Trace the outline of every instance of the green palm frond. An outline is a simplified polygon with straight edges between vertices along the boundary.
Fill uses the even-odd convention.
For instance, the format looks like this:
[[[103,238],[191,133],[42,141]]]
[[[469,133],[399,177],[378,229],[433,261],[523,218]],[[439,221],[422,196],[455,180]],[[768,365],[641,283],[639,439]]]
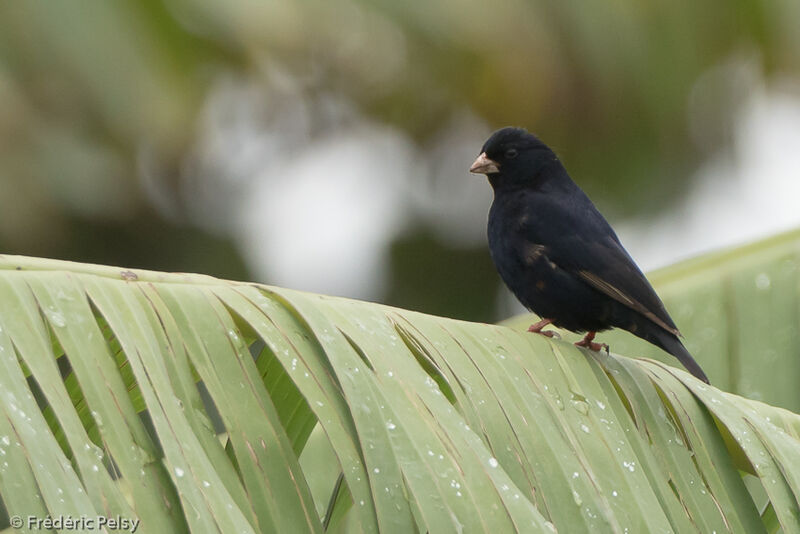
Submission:
[[[40,259],[0,256],[0,495],[5,513],[0,528],[26,517],[118,516],[142,521],[137,532],[539,532],[734,532],[800,531],[800,415],[708,387],[681,370],[659,362],[591,352],[506,327],[457,321],[379,305],[203,276],[136,271]]]

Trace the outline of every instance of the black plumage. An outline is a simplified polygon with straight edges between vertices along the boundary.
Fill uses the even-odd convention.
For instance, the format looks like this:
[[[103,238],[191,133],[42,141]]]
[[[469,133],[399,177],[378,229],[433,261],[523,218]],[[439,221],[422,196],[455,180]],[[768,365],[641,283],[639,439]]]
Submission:
[[[616,327],[624,329],[672,354],[697,378],[708,382],[706,375],[680,341],[680,333],[652,287],[620,242],[612,228],[581,189],[574,183],[553,151],[532,134],[517,128],[504,128],[494,133],[486,142],[470,171],[487,175],[494,192],[494,200],[489,213],[488,238],[491,256],[501,277],[524,306],[544,319],[528,330],[550,335],[541,329],[549,323],[574,332],[588,332],[578,345],[598,350],[604,345],[592,342],[596,332]]]

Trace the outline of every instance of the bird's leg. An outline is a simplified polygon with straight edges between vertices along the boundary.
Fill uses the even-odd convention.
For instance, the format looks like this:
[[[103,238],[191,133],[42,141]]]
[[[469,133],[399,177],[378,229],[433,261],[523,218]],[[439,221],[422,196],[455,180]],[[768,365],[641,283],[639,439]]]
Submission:
[[[547,337],[560,337],[556,332],[552,331],[542,331],[542,329],[554,321],[551,319],[543,319],[538,322],[532,325],[528,328],[528,332],[537,333],[543,335]]]
[[[608,344],[601,343],[597,343],[593,342],[594,337],[595,339],[596,332],[590,330],[586,335],[581,341],[575,343],[576,346],[581,347],[586,347],[593,351],[597,352],[604,348],[608,353],[609,349]]]

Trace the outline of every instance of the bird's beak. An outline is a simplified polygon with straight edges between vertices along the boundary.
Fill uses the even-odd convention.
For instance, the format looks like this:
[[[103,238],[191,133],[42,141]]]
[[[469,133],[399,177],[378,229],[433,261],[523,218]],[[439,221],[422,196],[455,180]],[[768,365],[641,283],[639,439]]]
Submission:
[[[482,152],[471,166],[469,172],[477,174],[490,174],[499,172],[499,164],[493,160],[489,159],[485,152]]]

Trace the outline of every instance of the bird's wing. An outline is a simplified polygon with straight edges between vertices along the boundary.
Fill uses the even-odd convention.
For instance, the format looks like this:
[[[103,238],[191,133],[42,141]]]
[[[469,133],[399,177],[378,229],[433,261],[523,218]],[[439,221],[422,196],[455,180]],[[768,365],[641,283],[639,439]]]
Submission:
[[[525,230],[526,239],[532,243],[544,244],[548,259],[562,269],[571,273],[602,293],[641,314],[667,331],[680,336],[679,331],[667,312],[662,302],[646,278],[619,241],[613,230],[591,203],[578,206],[561,206],[551,201],[538,217],[528,217],[530,223]]]
[[[640,313],[662,328],[678,336],[681,334],[667,313],[662,303],[650,285],[640,272],[638,277],[634,273],[630,273],[630,277],[623,280],[611,273],[600,274],[589,269],[581,269],[577,271],[579,277],[595,288],[617,301]],[[608,278],[617,279],[613,281]]]

